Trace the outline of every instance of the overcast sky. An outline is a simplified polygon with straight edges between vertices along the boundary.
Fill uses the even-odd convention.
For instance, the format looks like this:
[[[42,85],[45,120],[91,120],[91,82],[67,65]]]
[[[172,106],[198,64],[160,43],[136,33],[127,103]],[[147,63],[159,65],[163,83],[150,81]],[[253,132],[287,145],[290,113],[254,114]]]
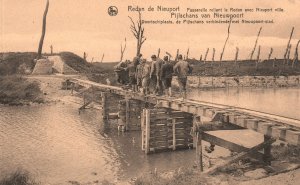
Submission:
[[[47,29],[43,51],[49,52],[52,43],[55,52],[64,51],[70,51],[82,56],[84,51],[88,53],[88,60],[94,57],[94,61],[101,59],[103,53],[105,54],[104,61],[118,61],[120,57],[120,45],[127,37],[127,49],[125,52],[125,58],[132,59],[136,51],[136,42],[129,28],[130,22],[128,15],[137,18],[137,12],[128,12],[128,6],[138,6],[148,8],[150,5],[154,7],[161,5],[167,7],[175,7],[180,6],[181,13],[185,13],[187,8],[257,8],[284,8],[284,13],[251,13],[245,14],[245,19],[273,19],[275,24],[232,24],[231,29],[231,33],[225,53],[224,59],[233,59],[235,54],[235,48],[240,47],[240,58],[247,58],[254,44],[259,27],[262,26],[261,37],[258,44],[262,47],[261,57],[266,58],[271,47],[274,47],[274,55],[282,58],[292,27],[295,27],[292,43],[293,47],[300,38],[300,12],[299,10],[300,4],[299,0],[218,0],[213,1],[209,0],[154,0],[148,1],[126,0],[50,0],[50,5],[47,20]],[[200,55],[205,53],[207,47],[212,48],[216,48],[216,58],[219,58],[221,50],[227,35],[227,24],[205,24],[189,25],[185,24],[179,25],[151,25],[147,24],[145,27],[145,35],[147,39],[142,49],[144,56],[149,59],[152,54],[157,53],[158,48],[161,48],[161,53],[164,54],[166,50],[174,55],[179,48],[182,53],[186,53],[187,48],[190,48],[190,57],[199,59]],[[0,51],[36,51],[40,37],[42,24],[42,17],[46,2],[46,0],[0,0],[1,12],[0,23],[1,27],[0,39],[1,45]],[[147,20],[166,19],[170,19],[170,14],[166,12],[143,12],[143,17]],[[113,5],[117,7],[119,11],[118,15],[113,17],[109,16],[107,12],[108,7]],[[207,57],[211,60],[211,52]],[[294,46],[292,50],[294,53]]]

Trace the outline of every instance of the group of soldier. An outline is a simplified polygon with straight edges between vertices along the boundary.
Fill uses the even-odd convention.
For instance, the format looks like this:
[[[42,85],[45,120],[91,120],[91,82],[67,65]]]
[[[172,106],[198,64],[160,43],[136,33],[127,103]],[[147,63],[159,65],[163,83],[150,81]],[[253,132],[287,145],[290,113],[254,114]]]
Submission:
[[[163,60],[155,55],[151,55],[151,61],[148,61],[142,57],[142,54],[140,54],[131,61],[127,60],[123,62],[122,61],[117,65],[115,66],[115,70],[117,77],[118,83],[125,85],[129,85],[133,91],[140,91],[145,95],[150,93],[154,94],[159,95],[165,94],[172,97],[172,92],[171,88],[173,75],[177,75],[178,82],[181,95],[185,98],[186,96],[186,91],[187,75],[192,72],[192,68],[187,61],[183,60],[182,54],[177,56],[178,61],[171,61],[169,56],[164,56]]]

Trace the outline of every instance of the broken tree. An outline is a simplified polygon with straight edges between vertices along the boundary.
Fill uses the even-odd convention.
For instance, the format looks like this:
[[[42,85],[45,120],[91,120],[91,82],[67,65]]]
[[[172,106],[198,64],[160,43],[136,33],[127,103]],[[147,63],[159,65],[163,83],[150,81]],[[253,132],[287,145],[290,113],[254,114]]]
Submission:
[[[250,55],[250,60],[252,60],[254,54],[257,44],[259,38],[262,28],[261,26],[260,28],[255,42],[254,47]]]
[[[126,50],[126,37],[125,40],[124,49],[122,43],[121,44],[121,51],[120,62],[122,62],[125,50]],[[102,59],[104,57],[104,53],[103,55]]]
[[[146,40],[146,38],[144,36],[144,28],[142,20],[141,13],[142,12],[138,11],[139,16],[137,21],[137,25],[134,21],[130,16],[128,16],[131,21],[131,23],[132,23],[130,27],[131,31],[136,39],[137,41],[137,51],[136,56],[138,56],[140,54],[141,50],[141,48],[143,44]]]
[[[38,53],[37,58],[40,59],[42,55],[42,51],[44,39],[46,31],[46,23],[47,15],[49,7],[49,0],[47,0],[46,9],[45,7],[43,18],[42,34],[40,40],[38,49]]]
[[[300,41],[300,39],[297,43],[297,44],[295,48],[294,59],[293,60],[292,67],[294,67],[295,63],[298,63],[298,48]]]
[[[227,37],[224,44],[220,57],[220,62],[222,62],[223,55],[228,41],[230,34],[230,30],[232,19],[233,18],[231,18],[229,23],[227,33]]]

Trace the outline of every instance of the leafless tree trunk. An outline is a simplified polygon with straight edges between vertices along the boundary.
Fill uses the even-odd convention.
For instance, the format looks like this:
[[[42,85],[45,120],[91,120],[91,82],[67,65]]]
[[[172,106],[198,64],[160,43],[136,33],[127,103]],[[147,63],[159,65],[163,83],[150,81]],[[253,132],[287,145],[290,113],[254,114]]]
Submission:
[[[268,62],[270,60],[273,52],[273,48],[271,46],[270,51],[268,57]]]
[[[137,25],[130,16],[128,16],[131,21],[131,23],[132,23],[130,27],[132,32],[134,36],[137,40],[137,51],[136,55],[138,56],[140,54],[143,43],[147,40],[146,39],[144,36],[144,28],[142,20],[141,13],[142,12],[138,11],[139,17],[137,21]]]
[[[286,60],[288,52],[290,46],[290,42],[294,31],[294,27],[293,27],[291,32],[290,35],[287,45],[284,55],[284,62]]]
[[[42,56],[42,51],[44,39],[46,31],[46,23],[47,15],[49,7],[49,0],[47,0],[46,9],[45,7],[43,18],[42,34],[40,40],[38,50],[38,55],[37,57],[39,60]]]
[[[201,63],[202,59],[202,53],[199,60]]]
[[[286,58],[286,64],[289,65],[290,56],[291,50],[292,45],[290,43],[290,46],[289,46]]]
[[[258,64],[260,60],[260,54],[261,46],[259,44],[258,50],[256,64],[256,69],[258,69]]]
[[[239,48],[237,46],[236,48],[235,61],[235,65],[237,65],[238,56],[239,52]]]
[[[277,63],[277,59],[276,56],[273,60],[273,66],[272,66],[274,69],[275,65],[276,61]]]
[[[159,47],[157,56],[159,59],[160,55],[160,49]]]
[[[223,55],[228,41],[230,34],[230,30],[232,19],[231,17],[230,22],[228,26],[227,35],[227,37],[224,44],[220,57],[220,62],[222,62]]]
[[[175,61],[176,63],[178,61],[179,49],[177,49],[177,51]]]
[[[215,48],[213,48],[212,56],[211,67],[213,62],[214,62],[215,52]]]
[[[295,48],[294,59],[293,60],[292,67],[294,67],[295,63],[298,63],[298,48],[300,41],[300,39],[297,43],[297,44]]]
[[[209,52],[209,48],[208,47],[204,58],[204,62],[206,62],[208,53]]]
[[[121,51],[120,62],[122,62],[125,50],[126,50],[126,37],[125,40],[124,49],[122,43],[121,44]]]
[[[252,60],[254,54],[257,44],[259,38],[262,28],[261,26],[260,28],[257,36],[254,47],[250,55],[250,60]]]
[[[104,58],[104,53],[103,53],[100,63],[102,63]]]
[[[51,52],[51,56],[53,53],[53,46],[51,44],[50,48]]]
[[[83,58],[86,62],[87,60],[87,53],[85,52],[84,51]]]
[[[189,56],[189,48],[187,49],[186,60],[187,60]]]

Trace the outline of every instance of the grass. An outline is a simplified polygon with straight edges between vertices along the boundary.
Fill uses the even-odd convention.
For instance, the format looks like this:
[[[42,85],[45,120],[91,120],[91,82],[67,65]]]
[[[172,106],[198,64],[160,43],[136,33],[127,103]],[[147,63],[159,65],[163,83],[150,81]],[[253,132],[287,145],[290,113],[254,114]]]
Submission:
[[[150,173],[152,174],[147,174],[137,178],[137,180],[133,183],[136,185],[180,185],[184,184],[195,185],[205,185],[214,184],[214,182],[209,182],[207,178],[202,175],[197,171],[195,169],[189,168],[178,168],[180,169],[176,170],[170,175],[166,177],[166,176],[162,174]]]
[[[15,105],[22,105],[30,103],[29,102],[41,103],[44,101],[41,97],[42,93],[40,89],[39,84],[36,82],[30,82],[23,78],[19,76],[7,76],[3,77],[0,77],[0,103],[4,104]]]
[[[0,185],[37,185],[40,184],[36,182],[31,178],[33,177],[30,177],[29,173],[25,171],[17,170],[17,171],[7,176],[0,180]]]

